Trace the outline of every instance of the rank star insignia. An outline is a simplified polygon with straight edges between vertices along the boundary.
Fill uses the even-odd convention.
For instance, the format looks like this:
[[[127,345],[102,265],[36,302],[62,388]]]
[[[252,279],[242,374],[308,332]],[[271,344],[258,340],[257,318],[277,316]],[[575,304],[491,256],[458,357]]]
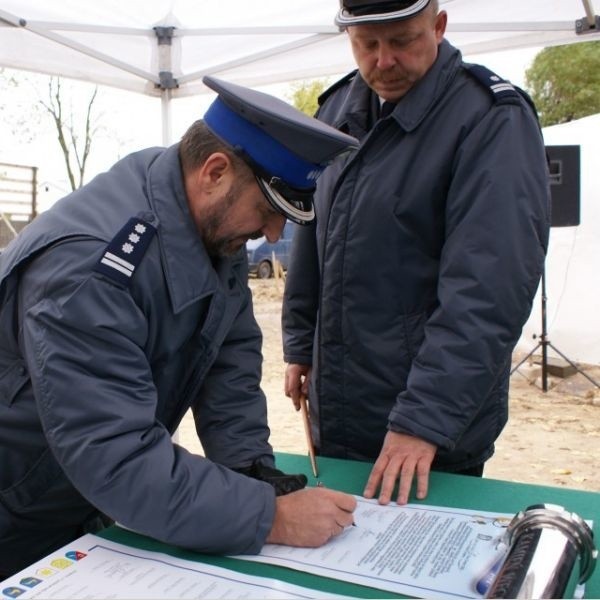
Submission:
[[[156,227],[140,218],[132,217],[126,223],[113,237],[106,247],[103,254],[94,268],[95,271],[123,286],[129,286],[133,276],[157,232]]]

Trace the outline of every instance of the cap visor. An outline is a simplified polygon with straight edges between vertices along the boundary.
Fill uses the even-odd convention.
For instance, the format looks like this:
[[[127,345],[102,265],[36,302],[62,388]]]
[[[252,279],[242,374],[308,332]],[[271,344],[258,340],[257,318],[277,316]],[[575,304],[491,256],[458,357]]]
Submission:
[[[258,175],[256,178],[259,185],[265,196],[273,208],[297,224],[304,225],[313,221],[315,216],[312,202],[313,192],[302,192],[294,191],[295,200],[288,200],[262,178]]]

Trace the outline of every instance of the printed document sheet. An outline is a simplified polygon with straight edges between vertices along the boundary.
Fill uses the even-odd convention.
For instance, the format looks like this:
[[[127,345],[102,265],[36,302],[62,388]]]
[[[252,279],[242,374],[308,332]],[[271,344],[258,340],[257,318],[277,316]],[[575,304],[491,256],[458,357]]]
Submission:
[[[416,597],[457,598],[478,598],[486,593],[486,575],[497,561],[504,556],[506,548],[501,538],[514,514],[494,513],[412,504],[401,506],[394,503],[385,506],[357,496],[358,505],[355,514],[355,524],[321,548],[308,549],[266,544],[258,556],[241,556],[237,558],[274,564],[331,578]]]
[[[165,554],[140,550],[88,534],[19,573],[0,583],[0,598],[85,599],[113,598],[145,600],[175,598],[181,599],[222,598],[230,599],[245,598],[333,598],[339,597],[272,579],[252,576],[197,562],[179,559]]]

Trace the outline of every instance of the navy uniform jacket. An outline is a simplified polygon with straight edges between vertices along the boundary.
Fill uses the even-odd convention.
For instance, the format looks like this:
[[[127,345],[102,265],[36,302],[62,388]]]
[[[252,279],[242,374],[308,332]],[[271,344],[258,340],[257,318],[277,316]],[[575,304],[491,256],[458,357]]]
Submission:
[[[360,139],[360,148],[343,164],[334,165],[319,179],[316,200],[316,225],[296,229],[286,281],[283,319],[285,360],[313,366],[310,400],[316,442],[322,454],[370,461],[378,456],[387,428],[416,436],[439,446],[434,467],[449,470],[465,469],[488,459],[507,418],[508,376],[511,354],[528,316],[542,270],[549,229],[549,190],[543,141],[533,111],[518,92],[493,78],[485,86],[464,67],[459,51],[444,40],[433,67],[398,104],[392,115],[373,124],[374,95],[357,72],[347,77],[332,89],[319,109],[318,118]]]
[[[150,149],[128,157],[78,191],[63,199],[29,225],[0,257],[0,563],[3,569],[19,568],[73,538],[98,511],[132,529],[163,541],[200,551],[222,553],[257,553],[271,528],[276,498],[272,486],[233,472],[228,467],[248,466],[255,459],[273,465],[264,395],[260,389],[262,337],[253,314],[244,252],[212,265],[188,211],[176,146],[166,149]],[[190,406],[206,457],[199,457],[172,443],[171,435]],[[149,244],[143,255],[124,261],[114,257],[121,247],[129,253],[136,244]]]

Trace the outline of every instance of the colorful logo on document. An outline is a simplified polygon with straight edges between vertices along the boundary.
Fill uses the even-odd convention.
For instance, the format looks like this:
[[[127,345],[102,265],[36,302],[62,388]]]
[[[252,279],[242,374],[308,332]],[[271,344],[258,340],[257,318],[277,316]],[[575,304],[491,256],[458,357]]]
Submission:
[[[49,568],[51,567],[42,567],[38,569],[37,568],[36,575],[42,578],[45,578],[50,577],[56,574],[58,572],[54,569]]]
[[[23,594],[26,590],[18,587],[16,586],[13,586],[2,589],[2,594],[10,598],[16,598]]]
[[[28,588],[32,588],[41,583],[43,579],[55,575],[58,571],[69,567],[74,563],[84,558],[88,555],[84,552],[72,550],[65,553],[65,558],[60,557],[52,560],[50,563],[51,567],[42,567],[36,570],[37,577],[30,576],[22,578],[18,583]],[[15,586],[11,586],[1,590],[4,597],[11,598],[17,598],[28,590]]]
[[[65,558],[57,558],[53,560],[50,562],[51,566],[57,569],[63,570],[63,569],[67,568],[73,564],[73,561],[69,560]]]
[[[19,583],[29,588],[33,588],[34,587],[40,583],[42,583],[42,580],[38,578],[34,577],[23,577],[25,578],[21,579]]]

